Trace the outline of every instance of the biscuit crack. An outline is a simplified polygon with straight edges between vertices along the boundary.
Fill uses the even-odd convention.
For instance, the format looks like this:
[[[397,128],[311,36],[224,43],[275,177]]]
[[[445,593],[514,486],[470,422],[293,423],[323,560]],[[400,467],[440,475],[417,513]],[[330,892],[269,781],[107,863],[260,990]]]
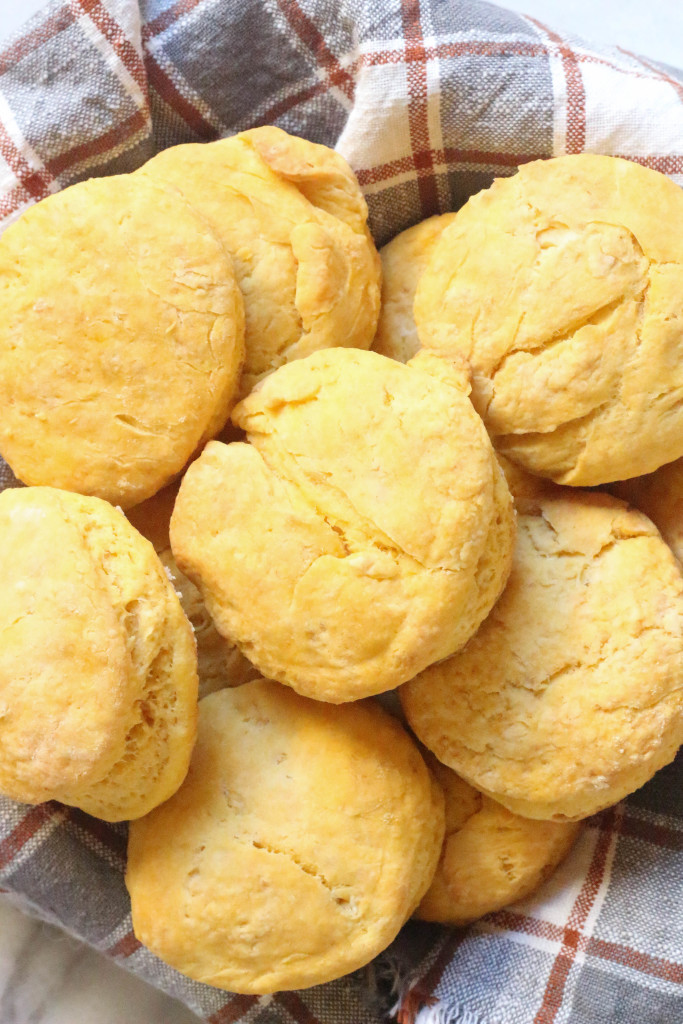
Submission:
[[[302,872],[318,880],[323,888],[327,890],[332,900],[340,907],[350,906],[352,901],[348,893],[352,887],[345,885],[332,885],[326,877],[315,866],[305,863],[291,851],[279,849],[263,841],[252,840],[252,845],[255,849],[263,850],[272,855],[286,858]]]
[[[553,332],[549,336],[538,341],[524,346],[514,347],[515,342],[526,316],[525,311],[521,315],[516,325],[512,343],[513,347],[509,349],[503,354],[489,374],[492,383],[495,383],[495,377],[504,369],[507,362],[515,355],[520,353],[535,354],[544,353],[566,342],[571,341],[578,331],[587,326],[598,326],[606,320],[625,300],[638,297],[629,295],[625,292],[609,302],[604,304],[589,314],[575,320]],[[644,292],[637,299],[642,303]],[[491,404],[493,394],[487,406]]]
[[[610,706],[603,706],[597,702],[594,706],[594,711],[609,715],[622,711],[630,711],[639,714],[644,712],[653,710],[663,703],[668,702],[670,698],[675,698],[679,695],[683,694],[683,685],[669,690],[666,694],[658,696],[647,702],[643,702],[636,704],[631,704],[626,702]]]
[[[328,474],[325,480],[321,474],[307,470],[298,464],[296,453],[288,452],[278,444],[278,458],[274,463],[260,447],[259,452],[270,470],[296,488],[300,496],[321,520],[339,535],[347,554],[361,554],[369,549],[391,556],[397,567],[405,574],[418,573],[458,573],[463,570],[440,565],[429,566],[414,555],[404,549],[374,521],[360,512],[344,489],[332,482]],[[347,507],[347,514],[339,507],[334,511],[320,502],[320,491],[326,491],[335,499],[334,504]]]
[[[145,428],[136,417],[128,414],[117,414],[113,417],[117,422],[135,434],[147,436],[157,436],[158,432]]]

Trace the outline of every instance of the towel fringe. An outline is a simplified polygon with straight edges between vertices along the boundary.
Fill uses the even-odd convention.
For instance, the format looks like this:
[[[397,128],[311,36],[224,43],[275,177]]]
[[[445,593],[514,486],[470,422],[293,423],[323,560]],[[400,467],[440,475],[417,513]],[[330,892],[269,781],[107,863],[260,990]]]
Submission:
[[[396,1018],[397,1024],[494,1024],[491,1020],[474,1011],[449,1000],[447,1003],[432,995],[421,991],[419,982],[413,985],[404,985],[399,997],[391,1011],[391,1016]]]
[[[430,1006],[425,1005],[421,1008],[414,1019],[414,1024],[487,1024],[484,1017],[479,1014],[453,1004],[448,1005],[440,1000]]]

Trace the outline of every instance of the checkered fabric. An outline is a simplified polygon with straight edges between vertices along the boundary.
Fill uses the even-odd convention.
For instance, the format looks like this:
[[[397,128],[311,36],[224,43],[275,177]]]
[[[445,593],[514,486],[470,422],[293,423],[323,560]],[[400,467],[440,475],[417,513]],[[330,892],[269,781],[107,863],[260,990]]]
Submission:
[[[185,141],[206,140],[268,122],[340,149],[355,169],[370,206],[372,228],[378,244],[427,215],[459,207],[468,196],[531,158],[586,151],[625,156],[683,180],[683,73],[622,50],[596,49],[537,22],[477,0],[145,0],[70,0],[52,3],[0,52],[0,223],[5,226],[28,205],[76,180],[133,170],[162,147]],[[379,1024],[391,1010],[402,1024],[668,1024],[683,1020],[683,764],[679,759],[628,801],[588,821],[571,856],[539,895],[462,931],[411,923],[374,965],[338,982],[300,992],[259,998],[227,994],[185,979],[142,948],[132,932],[123,876],[126,831],[53,803],[28,808],[0,798],[0,878],[8,899],[90,943],[186,1003],[212,1024],[240,1021],[262,1024]],[[17,484],[5,467],[0,468],[0,487]]]

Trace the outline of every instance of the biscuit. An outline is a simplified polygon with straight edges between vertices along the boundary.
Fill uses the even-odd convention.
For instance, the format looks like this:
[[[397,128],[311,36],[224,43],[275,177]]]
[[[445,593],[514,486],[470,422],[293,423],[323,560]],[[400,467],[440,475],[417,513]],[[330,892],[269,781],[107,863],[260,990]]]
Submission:
[[[565,489],[545,478],[536,476],[525,471],[518,465],[497,452],[498,463],[505,477],[507,485],[517,510],[528,500],[534,501],[545,495],[546,497],[557,496],[566,493]]]
[[[224,424],[234,397],[243,359],[243,306],[231,264],[218,240],[180,195],[150,180],[126,175],[83,181],[32,206],[0,239],[0,451],[20,479],[27,484],[44,484],[101,497],[126,508],[148,497],[179,473],[193,453]]]
[[[524,164],[514,177],[496,181],[490,189],[472,197],[439,239],[417,289],[414,311],[422,346],[447,354],[455,350],[471,362],[473,402],[484,421],[497,449],[529,470],[568,485],[593,485],[644,474],[683,454],[683,333],[680,316],[683,299],[683,191],[664,175],[622,159],[584,154]]]
[[[408,721],[423,743],[466,780],[516,813],[537,819],[576,820],[609,806],[645,783],[658,769],[672,760],[683,738],[683,578],[674,557],[648,519],[606,494],[564,491],[561,497],[541,496],[518,507],[518,537],[511,576],[501,598],[466,648],[444,663],[433,666],[401,689],[400,695]]]
[[[402,232],[380,250],[382,266],[382,298],[376,334],[372,346],[373,350],[401,362],[406,362],[416,354],[420,347],[413,311],[413,304],[419,279],[428,264],[434,247],[443,230],[453,222],[456,213],[447,213],[429,218]]]
[[[371,701],[335,707],[303,698],[276,683],[260,680],[209,695],[200,704],[198,741],[186,782],[172,799],[130,828],[126,882],[131,896],[134,931],[139,940],[169,964],[196,980],[239,993],[262,993],[306,987],[337,978],[365,964],[391,942],[424,893],[435,870],[444,834],[443,796],[405,730]]]
[[[56,799],[112,822],[142,815],[174,793],[186,774],[196,730],[197,675],[195,647],[190,627],[151,545],[132,528],[120,512],[101,500],[43,487],[6,490],[0,494],[0,530],[4,541],[0,549],[0,620],[3,636],[0,657],[0,793],[29,804]]]
[[[197,584],[219,631],[233,640],[266,677],[280,680],[306,696],[337,703],[392,689],[432,662],[448,656],[468,641],[499,595],[509,571],[514,535],[514,516],[510,496],[483,425],[468,400],[460,371],[444,360],[420,353],[406,366],[375,353],[334,348],[280,368],[235,409],[234,422],[247,431],[249,444],[211,442],[183,479],[171,522],[171,543],[179,567]]]
[[[240,133],[239,137],[255,149],[263,160],[280,179],[291,182],[313,206],[323,210],[347,224],[357,233],[371,238],[368,226],[368,208],[355,176],[347,161],[333,149],[290,134],[275,126],[263,126]]]
[[[246,360],[239,394],[247,395],[257,381],[278,366],[330,346],[369,348],[376,328],[380,296],[380,262],[367,228],[367,207],[351,171],[337,154],[320,155],[324,149],[269,126],[210,143],[180,145],[161,152],[134,174],[162,181],[179,189],[203,216],[231,255],[244,299],[246,319]]]
[[[218,632],[196,586],[178,569],[170,546],[169,523],[177,493],[177,485],[171,485],[129,511],[126,516],[136,529],[152,543],[193,629],[196,642],[200,698],[223,687],[240,685],[259,674],[254,667],[231,642]]]
[[[683,566],[683,458],[663,466],[652,474],[620,482],[610,487],[610,491],[620,498],[627,501],[650,518],[657,527],[679,562]]]
[[[580,829],[579,823],[532,820],[516,815],[472,787],[446,766],[428,756],[425,761],[444,791],[446,812],[446,833],[439,863],[433,880],[415,913],[416,918],[457,926],[462,926],[530,895],[543,884],[568,853]]]

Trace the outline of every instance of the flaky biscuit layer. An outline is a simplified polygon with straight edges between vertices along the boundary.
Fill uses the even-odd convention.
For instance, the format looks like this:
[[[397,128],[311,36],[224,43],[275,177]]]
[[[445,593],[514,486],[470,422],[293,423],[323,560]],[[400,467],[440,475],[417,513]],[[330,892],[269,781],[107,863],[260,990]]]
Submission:
[[[152,543],[179,600],[182,608],[192,627],[197,647],[197,663],[200,698],[226,686],[237,686],[257,676],[258,672],[233,643],[218,632],[198,589],[178,568],[170,546],[169,524],[178,489],[177,485],[171,485],[129,511],[127,517],[137,530]]]
[[[0,659],[0,792],[29,804],[55,798],[110,821],[140,816],[175,792],[186,772],[195,735],[197,684],[195,647],[191,629],[151,545],[128,524],[123,515],[102,500],[46,488],[4,490],[0,496],[0,525],[4,540],[0,555],[0,621],[3,631]]]
[[[244,299],[246,319],[246,360],[239,393],[244,397],[263,376],[284,363],[330,346],[369,348],[375,331],[380,299],[380,262],[367,227],[367,207],[352,172],[337,153],[269,126],[207,144],[187,144],[163,150],[134,175],[164,182],[178,189],[202,215],[230,253]]]

